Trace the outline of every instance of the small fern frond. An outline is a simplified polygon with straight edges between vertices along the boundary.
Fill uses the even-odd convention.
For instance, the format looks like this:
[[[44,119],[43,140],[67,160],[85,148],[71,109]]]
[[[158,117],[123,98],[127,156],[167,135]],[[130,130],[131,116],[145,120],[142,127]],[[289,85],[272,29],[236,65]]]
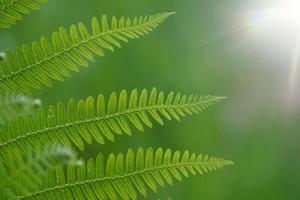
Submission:
[[[24,117],[30,114],[32,114],[36,111],[41,107],[41,100],[39,99],[34,99],[28,96],[24,95],[7,95],[3,97],[0,97],[0,125],[2,125],[8,122],[9,121],[16,120],[19,116],[23,116]]]
[[[94,138],[99,144],[104,144],[106,139],[111,141],[115,141],[115,134],[120,135],[124,133],[128,135],[132,134],[132,126],[142,132],[145,125],[151,128],[153,126],[151,118],[161,125],[165,124],[163,118],[180,120],[180,117],[197,113],[219,102],[223,97],[210,96],[184,95],[177,93],[171,92],[166,96],[163,91],[158,92],[154,87],[150,93],[144,88],[139,95],[137,89],[133,89],[129,95],[125,90],[121,91],[119,97],[114,91],[111,95],[106,105],[104,95],[99,95],[96,101],[93,97],[89,97],[85,100],[76,101],[72,98],[66,105],[62,102],[58,102],[56,107],[50,106],[48,110],[41,109],[36,119],[30,116],[26,118],[19,118],[19,120],[10,123],[5,126],[0,128],[0,159],[4,160],[11,159],[11,153],[22,146],[22,152],[29,150],[30,151],[37,146],[46,144],[50,142],[58,142],[68,145],[74,144],[83,151],[85,142],[90,144]]]
[[[92,18],[92,33],[83,23],[79,23],[78,26],[72,25],[69,32],[63,27],[59,28],[59,31],[55,31],[52,35],[52,42],[46,37],[42,37],[40,42],[33,42],[32,45],[24,45],[18,48],[16,53],[8,51],[5,60],[0,62],[0,95],[9,92],[14,92],[31,93],[31,89],[40,89],[43,85],[52,86],[52,80],[62,80],[66,77],[70,77],[70,71],[79,71],[80,66],[85,67],[89,66],[87,61],[94,61],[93,55],[104,56],[104,49],[113,51],[115,47],[121,47],[120,42],[128,42],[128,39],[134,39],[149,33],[157,27],[173,13],[164,12],[159,14],[131,19],[122,17],[118,19],[112,16],[111,23],[105,15],[101,18],[101,24],[97,18]]]
[[[18,193],[23,191],[24,184],[29,188],[38,182],[38,177],[45,176],[47,169],[56,166],[57,164],[66,165],[78,165],[82,164],[80,160],[78,162],[76,154],[73,150],[63,145],[56,144],[58,145],[49,145],[37,151],[31,153],[24,158],[24,157],[16,152],[18,159],[16,161],[10,160],[10,162],[4,163],[0,163],[1,167],[0,166],[1,176],[0,188],[8,188],[13,193]],[[5,193],[9,194],[8,189]]]
[[[40,9],[40,4],[45,3],[49,0],[0,0],[0,29],[4,29],[9,28],[17,23],[17,21],[23,20],[22,19],[24,14],[29,14],[32,10],[36,10]]]
[[[158,188],[167,185],[173,185],[174,180],[180,181],[185,177],[190,175],[203,174],[221,169],[226,165],[234,164],[232,162],[221,158],[210,157],[207,155],[201,155],[191,154],[187,151],[182,154],[178,151],[172,153],[170,149],[164,150],[160,148],[156,150],[139,148],[135,154],[130,148],[125,156],[121,153],[116,155],[110,154],[106,160],[100,153],[95,160],[91,159],[84,165],[77,167],[72,166],[68,167],[66,176],[64,172],[63,167],[59,166],[54,170],[49,170],[47,180],[42,179],[40,184],[35,184],[36,188],[17,194],[19,199],[43,199],[47,200],[62,199],[100,199],[104,200],[111,199],[140,199],[141,195],[146,198],[149,189],[157,193]]]

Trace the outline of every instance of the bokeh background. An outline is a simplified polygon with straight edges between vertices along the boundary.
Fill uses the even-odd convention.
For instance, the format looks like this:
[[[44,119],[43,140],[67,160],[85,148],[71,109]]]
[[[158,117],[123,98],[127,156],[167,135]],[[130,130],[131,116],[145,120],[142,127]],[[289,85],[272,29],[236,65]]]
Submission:
[[[125,151],[128,147],[163,147],[221,156],[234,161],[235,165],[219,172],[200,177],[191,178],[170,188],[162,189],[160,197],[167,197],[171,196],[175,199],[221,199],[225,200],[240,199],[246,200],[261,199],[300,199],[300,143],[300,95],[299,89],[300,65],[295,64],[293,69],[293,61],[300,51],[296,52],[297,34],[294,28],[283,23],[266,24],[262,26],[255,26],[251,20],[252,11],[265,9],[274,5],[277,0],[144,0],[49,0],[48,4],[44,5],[41,11],[34,12],[12,29],[0,32],[0,50],[10,49],[14,50],[18,45],[40,39],[41,35],[48,35],[60,26],[67,26],[80,21],[88,23],[91,17],[104,14],[120,16],[136,16],[165,11],[176,11],[177,13],[153,33],[141,39],[133,41],[112,53],[108,52],[105,57],[99,58],[87,68],[62,83],[55,82],[54,87],[35,92],[34,97],[41,98],[45,107],[59,100],[66,100],[72,97],[77,99],[101,93],[107,96],[113,91],[118,92],[122,89],[145,88],[149,89],[154,86],[165,91],[180,91],[184,93],[210,94],[230,97],[227,100],[200,114],[183,119],[181,123],[167,123],[165,127],[156,126],[151,130],[147,129],[145,134],[136,134],[130,138],[126,137],[119,137],[116,143],[103,146],[96,145],[89,147],[84,156],[94,156],[98,151],[109,152]]]

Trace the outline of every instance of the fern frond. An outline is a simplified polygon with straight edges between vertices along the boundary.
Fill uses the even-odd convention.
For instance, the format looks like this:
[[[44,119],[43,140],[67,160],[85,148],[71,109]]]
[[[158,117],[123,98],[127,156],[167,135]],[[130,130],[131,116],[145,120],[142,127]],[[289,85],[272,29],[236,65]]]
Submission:
[[[191,175],[202,174],[220,169],[227,165],[233,164],[232,162],[221,158],[210,157],[207,155],[201,155],[191,154],[187,151],[182,154],[178,151],[172,153],[170,149],[164,150],[160,148],[156,150],[139,148],[135,154],[130,148],[125,156],[121,153],[117,155],[110,154],[106,160],[100,153],[95,160],[89,159],[86,164],[79,167],[68,167],[66,176],[62,167],[58,166],[55,170],[50,170],[48,174],[47,180],[42,179],[41,183],[32,190],[28,190],[18,194],[18,199],[79,199],[127,199],[140,199],[140,196],[147,196],[149,189],[157,193],[158,188],[167,185],[173,185],[174,180],[180,181],[185,177]]]
[[[46,144],[50,142],[58,142],[68,145],[74,144],[82,150],[84,149],[84,143],[86,142],[90,144],[94,138],[99,144],[104,144],[106,139],[111,141],[115,141],[115,134],[120,135],[125,132],[128,136],[132,134],[132,126],[142,132],[145,125],[151,128],[152,124],[151,118],[161,125],[164,124],[163,117],[169,120],[174,119],[179,120],[187,114],[197,113],[219,102],[223,97],[210,96],[184,95],[177,93],[171,92],[166,96],[163,91],[158,92],[154,87],[150,93],[144,88],[139,95],[136,89],[132,90],[129,95],[124,89],[118,97],[114,91],[111,95],[106,105],[104,95],[99,95],[96,101],[93,97],[89,97],[85,100],[76,101],[72,98],[66,105],[62,102],[58,102],[56,107],[50,106],[48,110],[41,109],[36,119],[30,116],[26,118],[22,118],[5,126],[0,128],[0,159],[4,160],[11,159],[11,153],[22,146],[22,152],[29,150],[37,146]]]
[[[4,29],[9,28],[17,23],[17,21],[23,20],[22,19],[24,14],[29,14],[32,10],[36,10],[40,9],[40,4],[45,3],[49,0],[0,0],[0,29]]]
[[[28,188],[33,187],[34,184],[37,184],[38,178],[36,178],[41,176],[45,177],[47,169],[53,167],[58,164],[67,165],[80,165],[82,162],[77,160],[76,153],[71,149],[63,145],[56,144],[58,145],[49,145],[37,151],[31,153],[24,158],[22,155],[16,152],[18,158],[16,161],[12,160],[6,163],[0,163],[1,167],[0,166],[1,177],[0,188],[7,188],[5,194],[10,195],[13,193],[18,193],[23,191],[24,184],[25,186],[26,184]]]
[[[163,21],[173,14],[164,12],[159,14],[131,19],[122,17],[118,19],[112,16],[111,23],[105,15],[101,18],[101,24],[95,16],[92,20],[92,33],[83,23],[79,23],[78,26],[72,25],[69,32],[63,27],[53,33],[51,38],[52,42],[46,37],[42,37],[40,42],[34,42],[30,45],[24,45],[18,48],[15,53],[8,51],[5,61],[0,61],[0,91],[0,95],[9,92],[15,92],[30,93],[32,89],[40,89],[43,85],[52,86],[52,80],[62,80],[66,77],[70,77],[70,71],[79,71],[79,67],[88,67],[88,61],[94,61],[93,55],[104,56],[104,49],[113,51],[115,47],[121,47],[120,42],[128,42],[128,39],[134,39],[144,35],[152,31]]]
[[[0,97],[0,125],[2,125],[8,122],[9,121],[15,120],[20,116],[24,116],[24,117],[30,114],[32,114],[36,111],[41,107],[41,100],[39,99],[34,99],[28,96],[19,94],[20,95],[7,95],[3,97]]]

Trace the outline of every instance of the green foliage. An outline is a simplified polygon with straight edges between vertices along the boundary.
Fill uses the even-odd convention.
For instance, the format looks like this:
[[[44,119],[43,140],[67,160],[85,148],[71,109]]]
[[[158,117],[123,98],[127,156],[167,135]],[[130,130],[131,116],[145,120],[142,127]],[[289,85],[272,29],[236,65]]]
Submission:
[[[158,92],[154,87],[149,94],[144,88],[139,95],[136,89],[131,91],[129,95],[124,89],[118,97],[115,92],[111,94],[107,104],[103,95],[99,95],[96,101],[92,96],[77,102],[73,99],[69,100],[66,106],[62,101],[57,103],[56,107],[50,106],[47,111],[41,108],[37,118],[30,116],[8,123],[6,126],[0,127],[0,156],[2,161],[13,158],[13,152],[17,151],[21,145],[23,152],[28,152],[38,146],[45,145],[50,141],[54,143],[58,141],[69,145],[74,144],[81,149],[84,150],[84,141],[90,144],[94,138],[99,144],[104,144],[105,140],[115,141],[115,134],[121,135],[123,132],[128,135],[132,135],[132,129],[130,125],[134,126],[138,131],[144,131],[144,125],[151,128],[153,120],[162,125],[164,124],[163,118],[180,120],[180,116],[183,117],[187,114],[198,113],[223,99],[223,97],[189,95],[189,96],[178,93],[176,95],[172,92],[165,96],[163,91]]]
[[[120,17],[119,19],[113,16],[110,23],[105,14],[101,19],[101,24],[95,16],[91,21],[92,33],[83,23],[79,23],[78,26],[72,25],[68,31],[63,27],[53,33],[50,41],[47,37],[42,37],[40,42],[34,42],[30,45],[25,44],[20,47],[14,52],[8,51],[5,60],[0,62],[0,95],[4,95],[8,92],[16,92],[31,93],[31,90],[40,88],[44,85],[51,86],[53,79],[62,81],[66,77],[70,77],[70,71],[79,71],[79,66],[84,67],[88,66],[87,60],[94,61],[93,54],[100,56],[104,56],[104,49],[113,51],[115,47],[121,48],[120,42],[128,42],[128,39],[135,39],[148,33],[154,29],[162,22],[174,13],[169,13],[165,12],[159,14],[131,19],[131,18]]]
[[[71,99],[67,103],[59,102],[47,109],[41,108],[35,113],[31,113],[40,105],[38,101],[23,95],[15,95],[22,93],[31,93],[33,89],[38,89],[45,85],[51,86],[53,80],[61,81],[70,76],[71,71],[79,71],[80,67],[88,67],[88,61],[94,61],[94,55],[103,56],[105,49],[113,51],[117,47],[121,47],[120,42],[128,42],[128,39],[136,39],[152,31],[162,22],[174,13],[170,12],[165,12],[154,15],[136,18],[113,17],[110,21],[104,15],[100,21],[96,18],[92,19],[91,31],[82,23],[70,26],[69,33],[63,26],[53,33],[50,41],[47,37],[42,37],[40,42],[34,42],[30,45],[24,44],[14,52],[8,51],[0,56],[0,122],[4,124],[0,126],[0,199],[7,199],[113,199],[139,199],[146,196],[149,190],[157,192],[159,187],[172,184],[175,179],[180,181],[191,174],[202,174],[220,169],[224,166],[234,164],[230,161],[186,152],[181,155],[179,151],[172,153],[170,149],[163,151],[160,147],[155,151],[151,148],[145,150],[140,147],[135,154],[130,148],[126,155],[120,154],[110,154],[107,159],[100,153],[95,160],[89,159],[85,164],[77,159],[76,155],[70,147],[75,146],[83,151],[86,144],[91,144],[93,140],[103,145],[106,141],[115,141],[115,136],[125,134],[131,136],[133,132],[137,130],[143,132],[145,127],[152,128],[154,122],[164,126],[165,120],[179,120],[183,117],[198,113],[224,99],[224,97],[211,96],[185,95],[180,93],[157,91],[155,87],[151,91],[135,89],[128,93],[124,90],[118,95],[114,92],[106,100],[102,94],[95,98],[91,97],[77,101]],[[25,14],[39,7],[45,0],[0,0],[0,28],[7,28],[14,24]]]
[[[193,175],[206,173],[210,171],[214,171],[220,169],[225,165],[232,165],[231,161],[224,160],[220,158],[209,157],[208,155],[201,155],[191,154],[187,151],[182,154],[178,151],[172,154],[170,149],[164,151],[160,148],[154,151],[152,148],[145,149],[139,148],[136,153],[130,148],[126,155],[121,154],[110,154],[107,159],[100,153],[95,160],[90,158],[86,164],[77,167],[69,166],[65,175],[62,167],[58,166],[53,170],[49,170],[48,175],[48,180],[42,184],[38,185],[31,191],[30,189],[17,194],[19,199],[104,199],[138,199],[141,195],[146,197],[149,189],[157,193],[158,188],[167,185],[173,185],[174,180],[181,181],[183,177],[187,177],[191,174]]]
[[[37,99],[34,99],[28,96],[24,95],[6,95],[8,96],[0,97],[0,111],[1,115],[0,116],[0,124],[4,124],[10,121],[15,120],[20,116],[24,117],[30,114],[34,114],[41,106],[41,100]]]
[[[48,169],[57,165],[58,164],[64,165],[68,164],[73,165],[81,165],[82,163],[76,159],[76,153],[71,149],[65,146],[61,145],[46,145],[48,146],[39,149],[34,152],[29,153],[25,158],[20,154],[15,155],[19,158],[4,163],[0,163],[1,180],[0,185],[0,189],[6,188],[4,193],[9,194],[9,193],[13,194],[18,193],[24,191],[24,185],[27,185],[28,188],[34,187],[34,185],[39,181],[38,178],[44,177],[45,179],[47,170]]]
[[[33,10],[38,10],[40,7],[40,3],[45,3],[49,0],[0,0],[0,29],[2,29],[9,28],[17,23],[17,21],[22,20],[22,15],[27,14],[28,14]]]

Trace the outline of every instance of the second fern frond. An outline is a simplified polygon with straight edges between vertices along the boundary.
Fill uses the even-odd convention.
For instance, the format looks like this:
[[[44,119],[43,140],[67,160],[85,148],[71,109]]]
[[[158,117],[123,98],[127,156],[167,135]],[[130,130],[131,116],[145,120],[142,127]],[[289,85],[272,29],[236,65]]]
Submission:
[[[67,105],[61,102],[57,103],[56,107],[50,106],[48,110],[41,109],[38,118],[34,118],[30,116],[26,118],[22,118],[3,127],[0,127],[0,159],[4,161],[13,157],[12,152],[18,150],[21,143],[23,152],[30,151],[38,146],[46,144],[50,141],[54,143],[58,141],[61,143],[71,145],[72,143],[83,150],[84,146],[84,142],[91,143],[93,139],[102,145],[106,140],[115,141],[115,134],[120,135],[125,132],[128,136],[132,134],[131,124],[139,131],[143,131],[145,125],[151,128],[152,124],[151,118],[161,125],[164,124],[163,118],[180,120],[180,117],[184,117],[188,114],[198,113],[224,99],[224,97],[211,96],[185,95],[178,93],[171,92],[165,95],[163,91],[158,92],[154,87],[149,94],[147,90],[143,89],[139,95],[136,89],[131,91],[129,95],[124,89],[118,97],[115,92],[110,95],[107,104],[103,95],[99,95],[96,101],[93,97],[89,97],[85,100],[81,100],[77,102],[72,98]]]

